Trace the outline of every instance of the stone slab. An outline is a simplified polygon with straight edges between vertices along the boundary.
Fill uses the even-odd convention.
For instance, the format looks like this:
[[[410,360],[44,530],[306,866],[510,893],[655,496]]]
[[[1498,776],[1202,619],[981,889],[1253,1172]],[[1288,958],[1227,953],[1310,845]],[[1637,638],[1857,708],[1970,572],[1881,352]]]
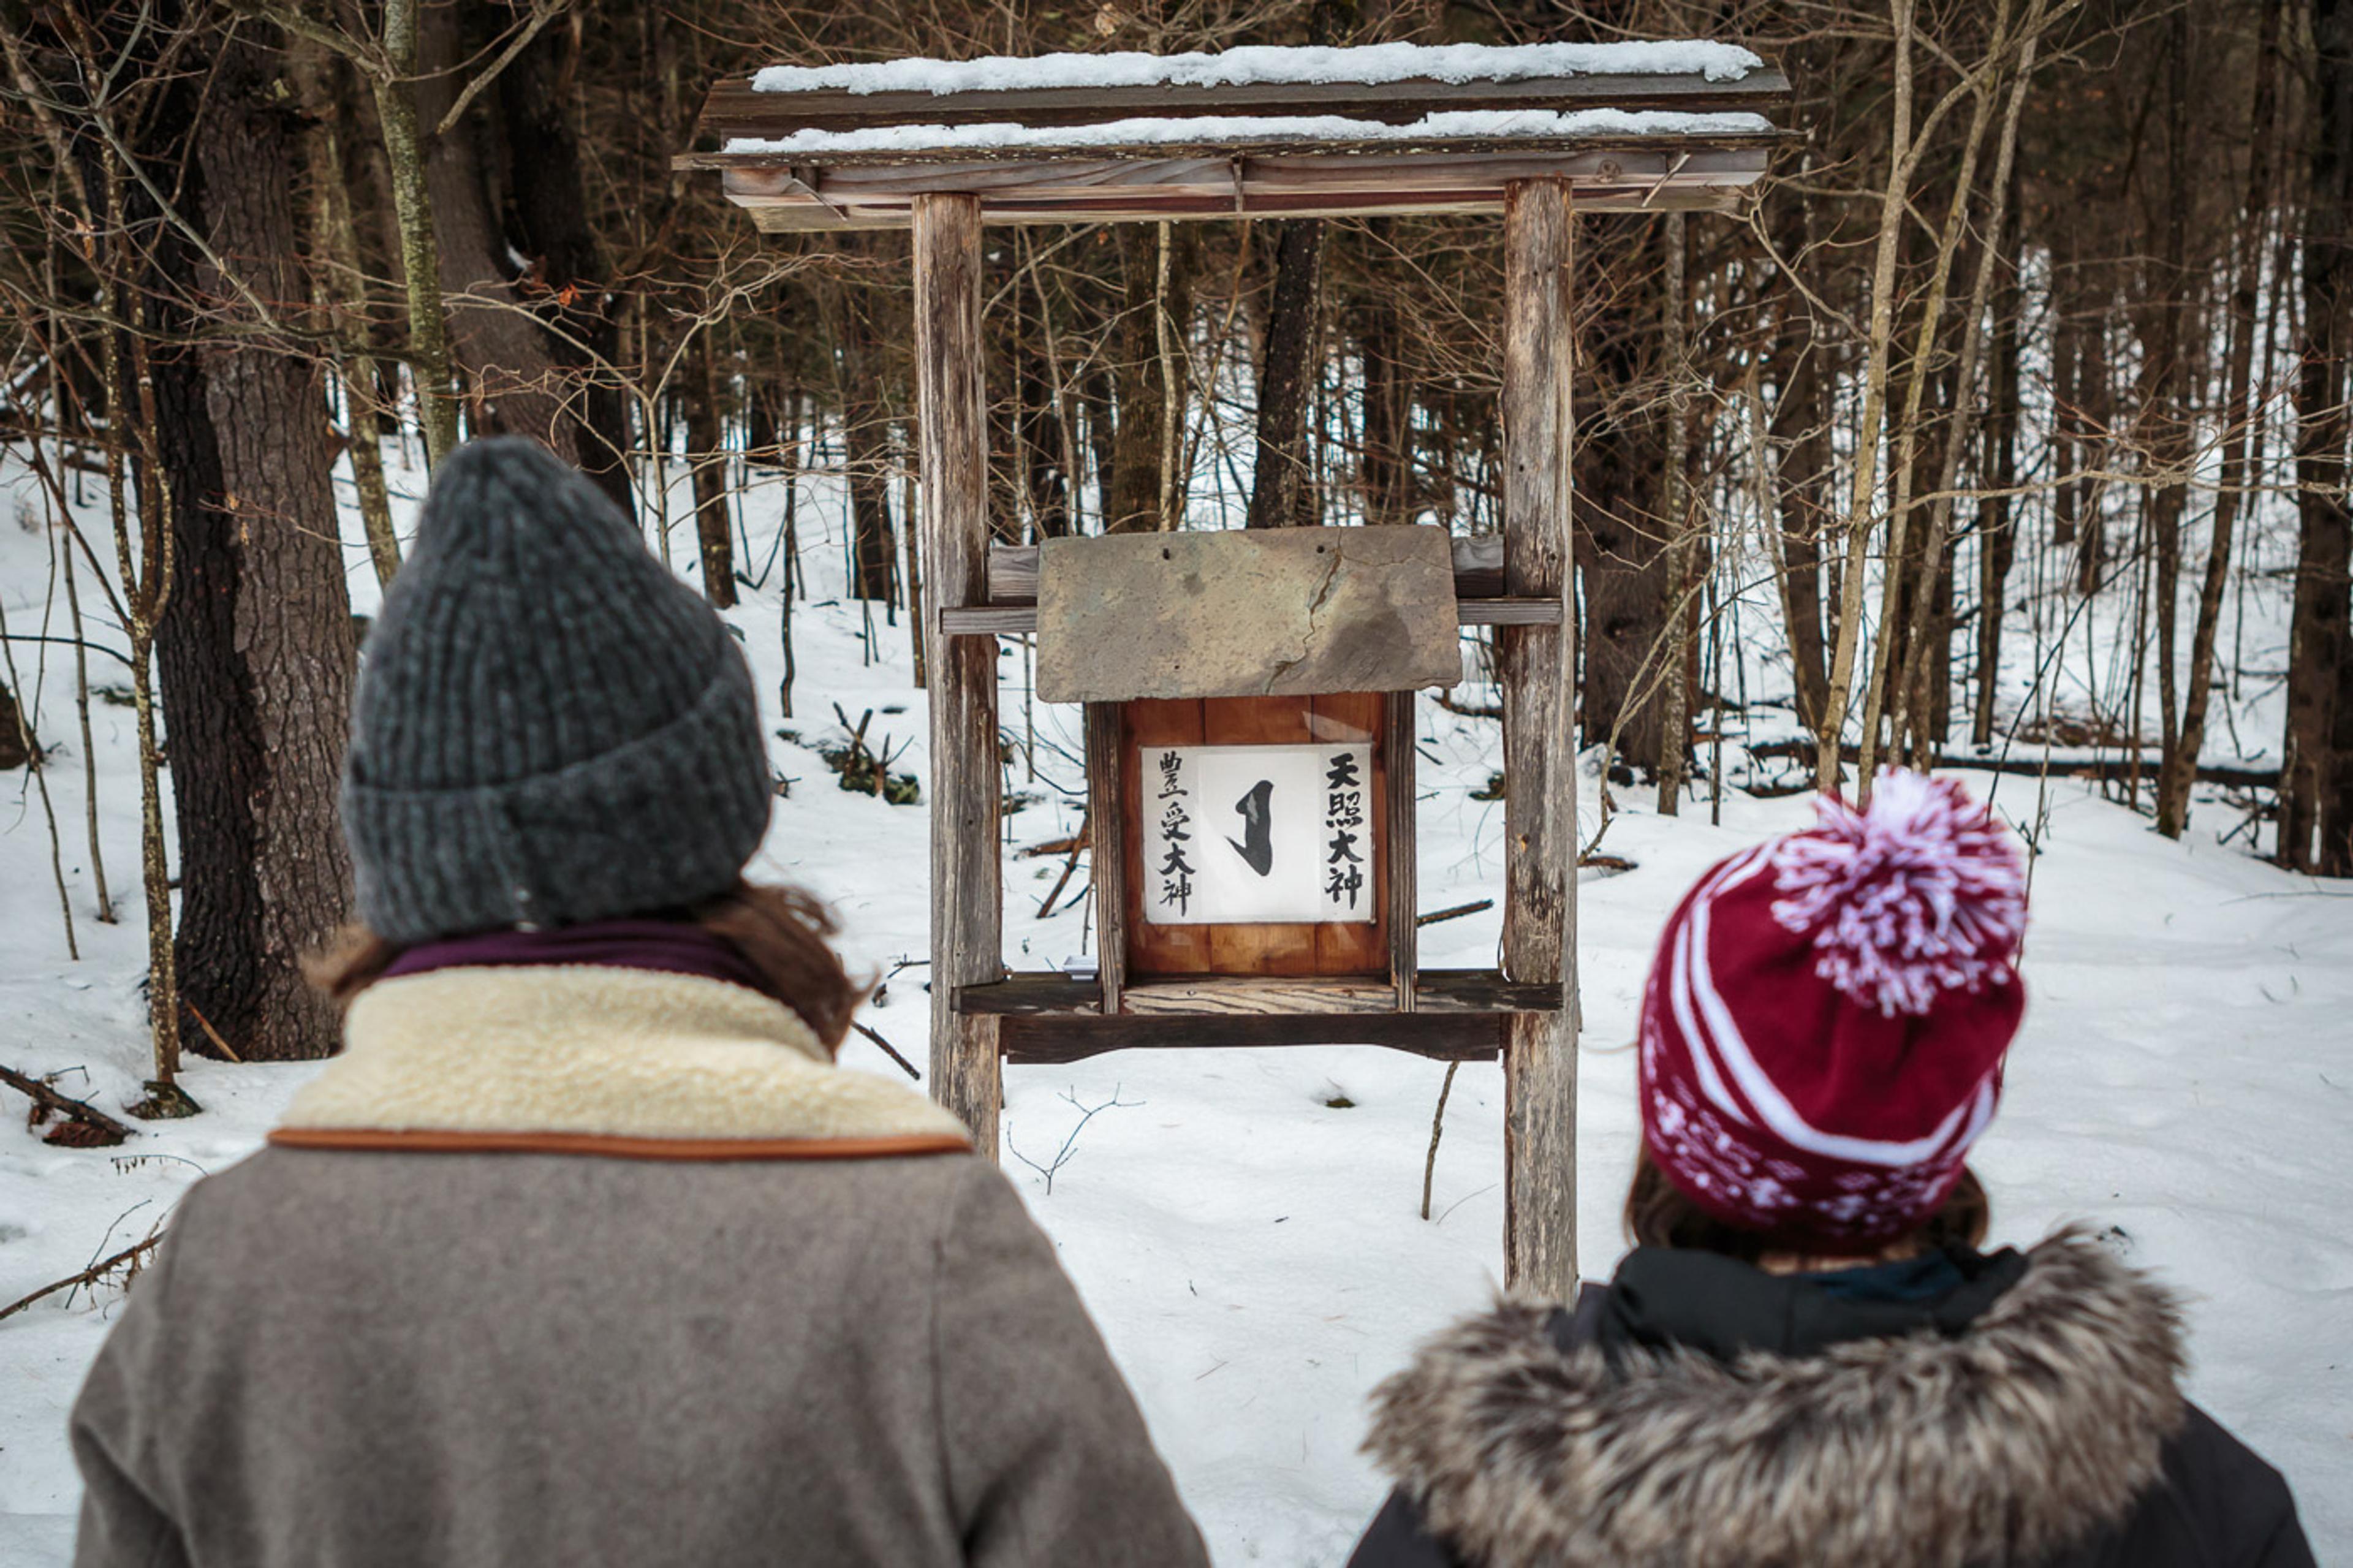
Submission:
[[[1438,527],[1320,528],[1139,534],[1046,541],[1039,552],[1037,696],[1060,702],[1393,691],[1458,684],[1462,677],[1450,534]]]

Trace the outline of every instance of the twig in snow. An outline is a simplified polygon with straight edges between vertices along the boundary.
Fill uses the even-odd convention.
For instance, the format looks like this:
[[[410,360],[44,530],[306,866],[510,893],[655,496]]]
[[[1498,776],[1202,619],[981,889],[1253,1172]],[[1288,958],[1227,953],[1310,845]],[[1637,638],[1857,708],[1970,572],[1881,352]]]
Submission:
[[[1026,1156],[1013,1143],[1008,1124],[1005,1136],[1005,1146],[1023,1163],[1045,1177],[1047,1194],[1050,1195],[1056,1173],[1072,1157],[1076,1142],[1086,1125],[1103,1110],[1114,1108],[1136,1108],[1145,1102],[1125,1102],[1119,1098],[1120,1086],[1115,1085],[1113,1094],[1110,1100],[1092,1107],[1084,1106],[1076,1097],[1074,1089],[1066,1091],[1061,1097],[1082,1113],[1050,1163],[1042,1165]]]
[[[0,1081],[31,1098],[37,1106],[36,1125],[52,1112],[65,1116],[66,1121],[45,1136],[45,1142],[78,1146],[108,1146],[126,1141],[134,1130],[86,1102],[65,1095],[48,1083],[5,1067],[0,1067]],[[78,1135],[69,1134],[67,1130],[79,1124],[85,1131]]]
[[[1425,1163],[1424,1184],[1419,1217],[1427,1222],[1430,1218],[1434,1167],[1442,1132],[1443,1113],[1460,1062],[1456,1061],[1448,1064],[1433,1118],[1431,1133]]]
[[[51,1283],[0,1309],[0,1320],[4,1320],[58,1292],[96,1283],[115,1268],[130,1265],[125,1282],[138,1271],[138,1262],[161,1241],[164,1234],[160,1226],[144,1239],[91,1266],[79,1273]]]
[[[877,1031],[866,1025],[853,1020],[851,1027],[883,1051],[908,1074],[911,1079],[920,1079],[921,1075],[916,1068],[894,1047]]]
[[[1432,924],[1483,911],[1493,907],[1493,899],[1484,899],[1417,916],[1417,927],[1426,927]]]

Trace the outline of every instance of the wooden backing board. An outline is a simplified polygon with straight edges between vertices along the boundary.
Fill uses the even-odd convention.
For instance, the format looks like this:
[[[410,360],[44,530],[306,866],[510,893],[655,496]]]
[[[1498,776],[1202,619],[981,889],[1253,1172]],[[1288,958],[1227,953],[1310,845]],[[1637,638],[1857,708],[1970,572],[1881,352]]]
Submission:
[[[1386,784],[1387,763],[1381,744],[1384,697],[1375,692],[1299,698],[1141,700],[1121,705],[1124,723],[1122,854],[1126,883],[1126,984],[1132,991],[1145,977],[1217,974],[1269,977],[1358,975],[1388,978],[1390,964]],[[1372,750],[1371,775],[1367,782],[1372,862],[1366,884],[1377,892],[1372,922],[1218,925],[1152,924],[1145,920],[1143,900],[1149,880],[1142,826],[1147,820],[1134,757],[1144,748],[1203,745],[1367,742]]]

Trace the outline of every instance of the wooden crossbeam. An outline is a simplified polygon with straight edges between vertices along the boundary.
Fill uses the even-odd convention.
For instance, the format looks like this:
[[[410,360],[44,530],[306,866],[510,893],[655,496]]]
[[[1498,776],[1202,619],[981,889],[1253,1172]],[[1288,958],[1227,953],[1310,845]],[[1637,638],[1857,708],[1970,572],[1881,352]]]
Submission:
[[[681,161],[722,168],[723,193],[771,233],[906,227],[916,195],[947,190],[978,196],[985,225],[1398,214],[1500,214],[1507,184],[1525,179],[1558,179],[1570,184],[1579,205],[1599,210],[1728,209],[1767,173],[1771,137],[1755,137],[1679,149],[1600,143],[1459,143],[1417,151],[1383,143],[1355,152],[1160,148],[1120,158],[1092,148],[1058,159],[1027,148],[997,159],[959,153],[953,159],[868,155],[819,165],[759,154],[706,154]]]

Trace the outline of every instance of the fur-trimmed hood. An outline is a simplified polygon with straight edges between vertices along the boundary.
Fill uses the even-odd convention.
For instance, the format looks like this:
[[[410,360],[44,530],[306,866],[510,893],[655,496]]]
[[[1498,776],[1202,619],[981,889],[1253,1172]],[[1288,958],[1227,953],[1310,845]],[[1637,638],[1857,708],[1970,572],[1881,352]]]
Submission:
[[[345,1051],[294,1097],[272,1143],[308,1147],[568,1152],[670,1159],[828,1158],[965,1152],[971,1142],[960,1121],[918,1094],[877,1076],[840,1068],[800,1017],[778,1001],[741,985],[700,976],[596,965],[448,968],[377,982],[355,999],[345,1022]]]
[[[2036,1563],[2124,1515],[2160,1475],[2162,1444],[2184,1421],[2179,1313],[2171,1297],[2079,1233],[2063,1232],[2031,1251],[2024,1274],[1962,1331],[1850,1340],[1807,1357],[1749,1352],[1728,1364],[1692,1351],[1562,1349],[1549,1331],[1556,1308],[1512,1300],[1441,1334],[1377,1391],[1369,1453],[1421,1510],[1429,1529],[1487,1568],[1783,1568],[1831,1563],[1844,1568],[1963,1568],[1963,1564]]]

